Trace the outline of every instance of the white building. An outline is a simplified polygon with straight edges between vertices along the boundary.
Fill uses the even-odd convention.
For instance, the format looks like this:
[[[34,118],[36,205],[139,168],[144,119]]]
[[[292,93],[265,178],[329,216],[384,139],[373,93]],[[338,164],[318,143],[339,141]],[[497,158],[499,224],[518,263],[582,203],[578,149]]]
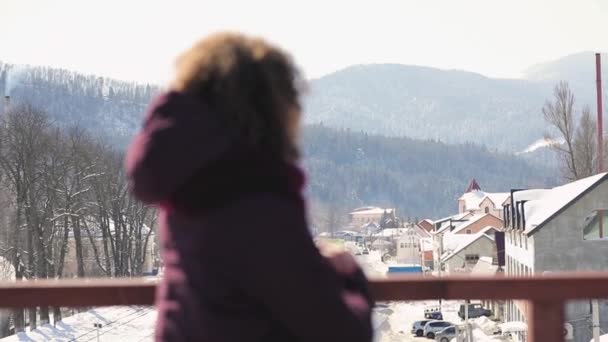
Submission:
[[[452,273],[470,273],[480,259],[485,257],[495,260],[496,254],[496,250],[494,238],[492,234],[494,227],[488,227],[478,233],[470,234],[448,234],[444,236],[444,252],[441,258],[441,263],[444,267],[444,271],[449,274]]]
[[[404,230],[397,240],[397,249],[396,262],[403,264],[422,264],[421,259],[420,236],[414,227],[409,227]]]
[[[505,207],[504,212],[506,230],[505,234],[506,274],[512,276],[526,276],[551,272],[576,271],[608,271],[608,174],[601,174],[551,189],[540,189],[515,191]],[[588,342],[591,338],[591,310],[590,301],[577,301],[568,303],[565,310],[566,323],[573,328],[573,342]],[[525,302],[511,300],[506,303],[506,319],[510,321],[525,321],[527,309]],[[600,323],[602,330],[608,331],[608,306],[605,301],[600,301]]]
[[[482,191],[474,178],[465,192],[458,200],[459,213],[462,214],[468,212],[474,214],[491,214],[503,220],[503,206],[510,194],[508,193],[491,193]]]
[[[375,222],[373,223],[379,224],[382,217],[386,214],[394,219],[395,215],[395,209],[391,208],[369,207],[362,207],[356,209],[349,213],[350,220],[352,225],[360,227],[365,224]]]

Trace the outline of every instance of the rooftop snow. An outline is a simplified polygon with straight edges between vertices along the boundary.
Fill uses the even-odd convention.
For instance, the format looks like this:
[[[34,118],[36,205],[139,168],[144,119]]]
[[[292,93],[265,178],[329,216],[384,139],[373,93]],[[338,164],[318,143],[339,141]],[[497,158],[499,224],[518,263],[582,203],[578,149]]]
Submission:
[[[489,215],[494,217],[500,220],[500,219],[495,216],[491,214],[476,214],[467,221],[463,223],[465,224],[460,225],[451,232],[456,233],[457,233],[465,229],[478,221],[483,218]]]
[[[483,191],[474,191],[463,194],[459,199],[465,201],[465,210],[479,209],[481,204],[485,198],[489,198],[494,204],[497,209],[502,208],[502,205],[508,197],[509,197],[510,193],[487,193]]]
[[[515,201],[528,200],[524,205],[526,225],[524,233],[529,234],[538,226],[542,224],[561,209],[566,206],[573,200],[595,184],[602,180],[608,173],[604,173],[589,177],[548,190],[538,189],[517,192],[513,195]]]
[[[495,241],[492,237],[486,234],[487,229],[475,234],[459,234],[463,236],[468,237],[468,239],[462,239],[461,243],[459,244],[457,248],[452,251],[447,251],[441,256],[441,260],[443,263],[466,248],[476,241],[484,237],[492,241]]]
[[[391,208],[387,208],[371,207],[366,207],[368,208],[360,209],[361,210],[357,209],[356,210],[351,212],[350,215],[369,215],[382,214],[386,211],[389,215],[391,213],[395,210]]]

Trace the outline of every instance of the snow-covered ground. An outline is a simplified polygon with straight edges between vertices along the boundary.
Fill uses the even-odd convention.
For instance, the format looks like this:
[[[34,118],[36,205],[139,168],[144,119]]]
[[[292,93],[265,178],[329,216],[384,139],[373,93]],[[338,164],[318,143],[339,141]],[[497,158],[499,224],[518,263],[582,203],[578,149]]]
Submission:
[[[424,319],[424,309],[430,306],[435,306],[439,305],[439,301],[435,300],[419,301],[397,302],[379,303],[378,307],[374,310],[374,320],[375,342],[402,342],[429,341],[429,339],[414,337],[411,333],[413,322]],[[364,270],[367,275],[371,277],[385,276],[388,266],[380,260],[380,253],[376,251],[370,251],[369,255],[359,255],[355,257]],[[473,340],[476,342],[493,341],[491,335],[486,335],[480,328],[491,330],[489,326],[493,325],[485,316],[472,321],[473,327]],[[444,319],[455,324],[464,324],[457,314],[461,302],[457,301],[443,301],[441,304]]]
[[[93,324],[100,323],[102,327],[99,331],[99,341],[113,342],[117,341],[126,342],[153,341],[153,337],[156,318],[156,311],[153,307],[139,306],[116,306],[92,309],[66,318],[55,327],[51,325],[44,325],[34,330],[0,339],[1,342],[18,342],[29,341],[33,342],[44,341],[59,341],[63,342],[74,341],[97,341],[97,330]]]
[[[102,327],[99,331],[99,341],[122,341],[129,342],[152,341],[156,318],[156,312],[153,307],[137,306],[116,306],[112,307],[97,308],[65,318],[62,322],[55,327],[51,325],[45,325],[31,332],[22,333],[1,339],[0,342],[39,341],[97,341],[97,330],[93,324],[101,323]],[[435,299],[430,301],[396,302],[380,303],[374,311],[375,342],[387,342],[428,341],[424,338],[417,338],[412,336],[411,331],[412,324],[418,320],[424,319],[424,309],[429,306],[435,306],[439,304]],[[388,266],[382,262],[379,251],[370,251],[369,254],[356,256],[357,260],[369,277],[385,277]],[[456,301],[443,301],[442,306],[442,311],[446,320],[455,323],[461,323],[457,311],[460,303]],[[475,341],[482,341],[476,338]]]

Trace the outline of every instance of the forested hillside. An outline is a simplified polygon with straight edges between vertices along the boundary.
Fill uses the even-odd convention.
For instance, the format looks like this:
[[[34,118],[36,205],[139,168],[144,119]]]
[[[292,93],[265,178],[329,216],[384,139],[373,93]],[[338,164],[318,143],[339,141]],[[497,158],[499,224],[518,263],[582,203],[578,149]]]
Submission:
[[[556,183],[556,170],[534,165],[513,155],[492,152],[485,148],[471,144],[450,145],[440,142],[378,136],[344,130],[337,130],[317,125],[307,127],[304,135],[305,165],[310,174],[310,196],[316,200],[350,208],[366,204],[396,206],[401,217],[437,217],[455,212],[457,208],[456,200],[463,192],[471,178],[476,178],[485,191],[507,191],[513,188],[546,186]]]
[[[539,166],[533,166],[514,156],[494,153],[476,144],[453,145],[445,144],[449,139],[440,134],[436,140],[443,142],[417,140],[403,137],[386,137],[333,129],[326,126],[314,125],[306,128],[303,141],[304,162],[309,174],[309,196],[316,202],[330,204],[344,212],[349,208],[361,205],[384,205],[397,207],[402,216],[443,216],[456,208],[455,201],[471,177],[475,177],[487,191],[503,191],[513,187],[546,185],[553,182],[555,173]],[[26,103],[47,112],[54,123],[62,127],[80,126],[119,149],[123,148],[141,123],[142,114],[152,95],[160,90],[156,86],[131,83],[44,67],[16,67],[0,63],[0,93],[10,93],[13,105]],[[379,110],[359,131],[374,131],[387,121]],[[471,127],[451,130],[452,135],[467,134],[480,130],[492,135],[492,130],[471,123]],[[417,128],[434,134],[446,129],[443,125],[422,121]],[[376,106],[393,106],[400,109],[398,102],[380,103]],[[333,101],[347,100],[328,90],[327,96],[334,94]],[[432,96],[432,89],[420,89],[419,92]],[[468,101],[475,99],[472,94]]]

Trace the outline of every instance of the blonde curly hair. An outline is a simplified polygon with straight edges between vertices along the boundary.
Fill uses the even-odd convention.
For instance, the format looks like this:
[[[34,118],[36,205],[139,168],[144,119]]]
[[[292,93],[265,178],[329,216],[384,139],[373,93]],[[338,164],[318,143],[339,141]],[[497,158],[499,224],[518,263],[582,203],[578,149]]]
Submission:
[[[177,59],[175,78],[171,86],[175,90],[193,94],[201,98],[214,109],[229,129],[233,129],[247,147],[266,153],[278,153],[289,159],[297,158],[298,152],[290,128],[299,120],[300,106],[299,97],[304,85],[299,72],[288,55],[280,49],[259,38],[249,37],[241,34],[227,32],[212,35],[196,43]]]

